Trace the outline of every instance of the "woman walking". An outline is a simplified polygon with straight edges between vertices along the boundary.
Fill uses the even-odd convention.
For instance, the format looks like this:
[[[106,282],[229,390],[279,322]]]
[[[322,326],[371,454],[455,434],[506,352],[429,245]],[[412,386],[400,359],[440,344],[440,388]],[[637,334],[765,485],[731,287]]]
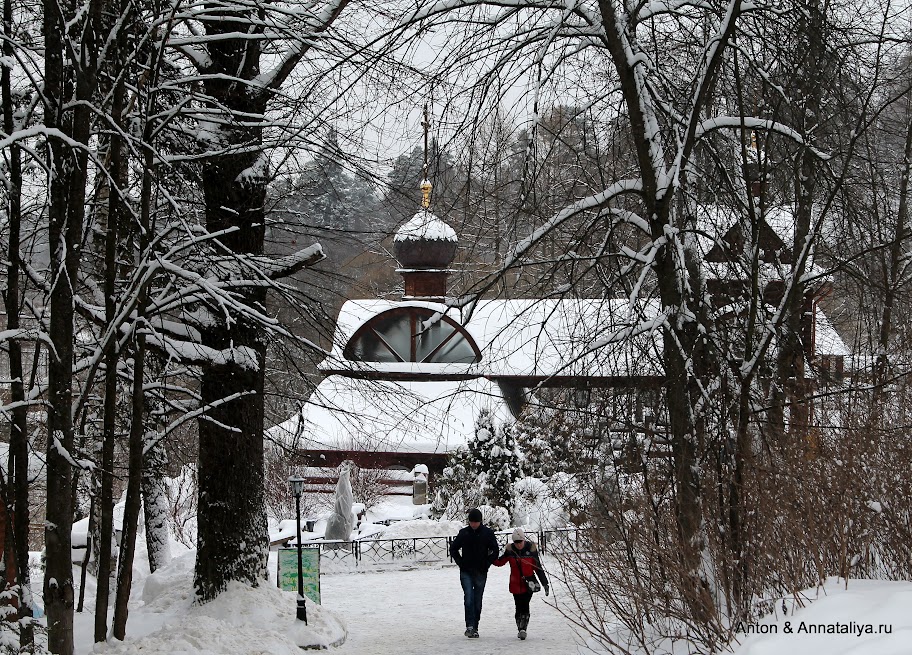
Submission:
[[[519,639],[524,640],[527,635],[527,630],[530,617],[530,601],[534,593],[526,579],[531,579],[533,585],[536,575],[547,597],[549,593],[549,584],[540,560],[537,545],[533,542],[527,539],[522,528],[515,528],[512,535],[512,543],[508,544],[503,554],[494,562],[494,566],[502,566],[509,563],[511,568],[509,583],[509,592],[513,594],[515,606],[515,616]]]

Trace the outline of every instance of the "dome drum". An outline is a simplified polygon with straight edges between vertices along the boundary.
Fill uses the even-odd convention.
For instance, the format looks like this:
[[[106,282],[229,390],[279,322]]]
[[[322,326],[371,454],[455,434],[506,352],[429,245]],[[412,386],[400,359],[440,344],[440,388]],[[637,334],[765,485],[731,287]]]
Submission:
[[[419,299],[443,302],[447,292],[447,277],[449,271],[445,269],[413,270],[398,269],[404,280],[404,299]]]

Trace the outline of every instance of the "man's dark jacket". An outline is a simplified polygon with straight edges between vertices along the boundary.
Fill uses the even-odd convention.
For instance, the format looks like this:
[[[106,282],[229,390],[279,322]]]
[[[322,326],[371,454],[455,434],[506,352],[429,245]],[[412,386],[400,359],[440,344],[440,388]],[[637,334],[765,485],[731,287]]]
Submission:
[[[488,526],[480,525],[477,531],[468,526],[462,528],[451,543],[450,554],[453,559],[460,569],[471,571],[486,572],[498,555],[499,547],[494,533]]]

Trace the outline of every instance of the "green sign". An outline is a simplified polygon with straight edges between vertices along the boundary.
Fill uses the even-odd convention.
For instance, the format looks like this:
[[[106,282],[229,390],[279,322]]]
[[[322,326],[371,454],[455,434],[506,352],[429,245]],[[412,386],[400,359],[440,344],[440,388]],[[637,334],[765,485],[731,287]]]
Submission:
[[[301,548],[303,579],[303,590],[305,597],[319,604],[321,603],[320,594],[320,548]],[[284,548],[278,550],[278,561],[277,574],[278,586],[285,591],[298,592],[297,548]]]

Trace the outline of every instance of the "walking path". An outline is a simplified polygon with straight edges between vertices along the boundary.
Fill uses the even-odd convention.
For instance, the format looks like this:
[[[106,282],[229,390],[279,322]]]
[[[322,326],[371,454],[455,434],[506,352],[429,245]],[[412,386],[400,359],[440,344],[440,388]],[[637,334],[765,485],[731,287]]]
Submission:
[[[516,636],[513,599],[508,590],[509,567],[493,567],[488,574],[478,640],[464,637],[463,598],[457,569],[454,565],[410,570],[323,575],[321,581],[322,605],[340,613],[347,623],[348,636],[345,644],[332,652],[342,655],[417,655],[444,654],[513,655],[519,651],[527,655],[576,655],[579,640],[568,621],[553,606],[554,598],[538,593],[533,597],[528,638],[522,643]]]

